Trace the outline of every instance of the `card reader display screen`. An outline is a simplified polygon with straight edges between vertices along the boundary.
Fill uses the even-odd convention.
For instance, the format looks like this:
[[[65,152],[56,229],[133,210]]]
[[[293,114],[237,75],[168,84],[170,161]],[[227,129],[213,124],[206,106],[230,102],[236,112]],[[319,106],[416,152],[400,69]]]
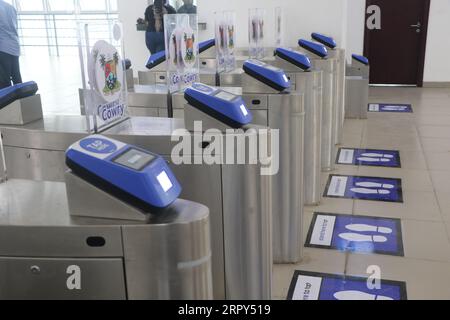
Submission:
[[[133,148],[131,148],[113,160],[116,163],[135,170],[139,171],[146,167],[149,163],[155,159],[155,156],[152,155]]]
[[[223,100],[228,101],[232,101],[236,96],[230,93],[223,91],[221,91],[214,96],[216,97]]]

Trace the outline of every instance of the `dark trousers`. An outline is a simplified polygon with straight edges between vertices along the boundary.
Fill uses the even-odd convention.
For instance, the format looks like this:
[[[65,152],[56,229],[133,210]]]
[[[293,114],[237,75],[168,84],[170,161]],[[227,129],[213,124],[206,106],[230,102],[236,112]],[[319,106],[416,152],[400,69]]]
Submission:
[[[14,84],[22,83],[22,80],[20,70],[19,61],[19,57],[15,56],[2,52],[0,52],[0,89],[11,86],[11,81],[13,85]]]
[[[151,32],[147,31],[146,34],[146,45],[149,50],[152,54],[165,50],[165,47],[164,32]]]

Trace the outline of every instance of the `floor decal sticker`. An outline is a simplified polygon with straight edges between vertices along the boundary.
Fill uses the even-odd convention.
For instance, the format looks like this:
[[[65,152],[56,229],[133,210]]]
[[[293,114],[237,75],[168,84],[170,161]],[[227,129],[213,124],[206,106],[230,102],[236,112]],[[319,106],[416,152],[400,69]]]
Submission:
[[[340,198],[380,201],[387,202],[396,202],[403,203],[402,185],[401,180],[402,179],[390,178],[355,176],[339,175],[330,175],[324,193],[323,197]]]
[[[398,219],[340,214],[318,213],[314,213],[311,225],[308,232],[305,247],[309,247],[327,249],[333,249],[343,251],[348,251],[358,253],[373,253],[400,256],[404,256],[401,226],[401,221]]]
[[[340,148],[337,154],[336,164],[345,165],[375,166],[384,167],[401,168],[400,156],[399,151],[391,150],[369,149],[347,148]]]
[[[310,272],[296,270],[292,279],[288,294],[287,300],[407,300],[406,283],[400,281],[380,280],[380,289],[372,289],[368,287],[367,278]]]
[[[408,113],[412,113],[413,111],[411,104],[369,104],[368,107],[368,111],[371,112],[381,112]]]

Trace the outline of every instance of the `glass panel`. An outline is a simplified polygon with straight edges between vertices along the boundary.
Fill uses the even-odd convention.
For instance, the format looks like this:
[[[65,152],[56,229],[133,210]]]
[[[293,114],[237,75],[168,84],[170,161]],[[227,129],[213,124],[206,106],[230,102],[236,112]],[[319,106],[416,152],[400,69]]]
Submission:
[[[19,0],[18,3],[19,7],[19,11],[44,11],[43,1],[41,0]]]
[[[118,1],[116,0],[109,0],[110,6],[110,12],[118,12]]]

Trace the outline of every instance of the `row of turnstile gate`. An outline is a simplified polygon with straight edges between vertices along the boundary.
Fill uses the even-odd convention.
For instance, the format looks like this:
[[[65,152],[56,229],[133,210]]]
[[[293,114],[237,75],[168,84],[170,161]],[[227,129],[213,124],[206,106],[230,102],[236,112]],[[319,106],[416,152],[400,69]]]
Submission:
[[[83,174],[67,172],[67,150],[88,136],[85,120],[82,116],[40,116],[1,126],[6,166],[10,180],[0,186],[0,191],[7,200],[2,205],[0,259],[0,279],[7,285],[0,286],[0,298],[129,299],[271,299],[272,263],[296,263],[302,259],[303,205],[320,203],[320,172],[333,170],[336,144],[341,142],[345,110],[345,60],[343,50],[334,52],[336,57],[324,56],[326,50],[315,43],[305,41],[300,44],[314,59],[289,49],[277,49],[274,56],[261,61],[242,61],[242,69],[220,75],[205,72],[208,84],[220,80],[221,88],[199,85],[188,92],[169,95],[164,85],[156,80],[166,75],[159,70],[138,76],[152,84],[130,86],[129,103],[132,117],[102,132],[103,136],[162,155],[182,187],[179,198],[162,210],[147,209],[144,221],[136,222],[142,211],[130,197],[116,196],[117,187],[108,188]],[[246,140],[263,141],[267,152],[254,164],[205,163],[202,158],[211,146],[211,137],[202,132],[212,128],[223,132],[231,128],[240,130],[233,133],[235,144],[233,149],[222,148],[222,158],[239,150],[250,153]],[[0,119],[8,118],[12,109],[19,109],[23,116],[38,108],[39,95],[31,95],[7,105],[0,112]],[[193,148],[183,151],[184,164],[174,163],[172,153],[178,144],[173,138],[174,130]],[[365,79],[364,72],[355,67],[354,77]],[[234,108],[242,112],[239,119],[227,112]],[[201,132],[195,131],[196,121],[202,121]],[[166,118],[169,104],[175,118]],[[276,149],[269,143],[276,138],[280,141]],[[265,170],[273,170],[272,175],[260,174]],[[126,218],[116,219],[124,212],[129,214]],[[265,131],[265,139],[259,140],[261,131]],[[332,46],[327,39],[319,39]]]

